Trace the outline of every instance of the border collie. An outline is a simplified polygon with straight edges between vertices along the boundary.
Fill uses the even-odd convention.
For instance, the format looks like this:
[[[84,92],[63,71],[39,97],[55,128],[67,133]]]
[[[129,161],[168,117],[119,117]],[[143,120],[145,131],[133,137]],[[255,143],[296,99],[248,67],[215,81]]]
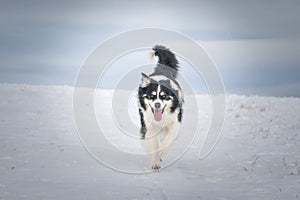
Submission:
[[[180,126],[182,119],[183,110],[182,106],[184,101],[182,92],[179,84],[176,79],[179,66],[174,53],[164,46],[156,45],[153,49],[152,57],[157,56],[158,58],[158,62],[152,74],[148,75],[142,73],[142,80],[138,90],[138,101],[141,129],[140,128],[141,139],[146,152],[151,155],[152,166],[152,170],[157,170],[161,168],[160,163],[162,160],[162,156],[164,156],[169,145],[171,144],[178,134],[180,130]]]

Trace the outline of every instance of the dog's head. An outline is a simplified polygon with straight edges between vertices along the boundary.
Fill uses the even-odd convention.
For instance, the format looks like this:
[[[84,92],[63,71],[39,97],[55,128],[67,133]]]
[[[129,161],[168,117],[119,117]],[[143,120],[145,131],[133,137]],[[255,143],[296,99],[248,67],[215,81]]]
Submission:
[[[173,113],[176,109],[180,107],[182,103],[181,92],[179,86],[171,80],[163,76],[154,76],[150,77],[142,73],[142,82],[139,88],[139,98],[140,106],[146,111],[152,112],[155,121],[161,121],[165,113]]]

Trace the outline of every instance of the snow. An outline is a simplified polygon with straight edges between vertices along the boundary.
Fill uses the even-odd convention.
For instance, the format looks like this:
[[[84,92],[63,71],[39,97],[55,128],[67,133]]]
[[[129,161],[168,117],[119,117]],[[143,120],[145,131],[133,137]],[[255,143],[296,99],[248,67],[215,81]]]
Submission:
[[[74,122],[72,104],[73,88],[68,86],[41,86],[1,84],[0,89],[1,96],[0,101],[0,199],[173,199],[300,199],[300,133],[300,98],[284,98],[249,96],[227,95],[226,102],[226,118],[221,138],[210,155],[201,161],[198,157],[201,135],[183,156],[172,165],[155,173],[132,174],[119,172],[106,167],[95,160],[83,147],[78,137]],[[200,125],[199,131],[205,132],[207,128],[211,114],[209,103],[209,96],[201,95],[196,97],[204,106],[199,105]],[[109,140],[129,151],[142,150],[138,143],[123,142],[112,136]],[[109,106],[108,98],[103,98],[101,103]],[[134,114],[129,117],[134,121],[139,120]],[[129,109],[135,106],[131,97]],[[104,124],[109,128],[110,124]],[[111,93],[106,91],[107,96]]]

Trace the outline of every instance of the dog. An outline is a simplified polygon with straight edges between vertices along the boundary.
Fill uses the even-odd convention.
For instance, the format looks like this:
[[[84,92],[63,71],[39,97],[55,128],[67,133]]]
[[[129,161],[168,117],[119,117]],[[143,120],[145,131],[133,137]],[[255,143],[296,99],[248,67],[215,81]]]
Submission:
[[[177,136],[180,130],[183,114],[183,104],[184,100],[182,91],[180,85],[176,79],[179,67],[179,64],[174,53],[164,46],[158,45],[152,48],[152,57],[157,56],[158,58],[158,62],[152,74],[148,75],[141,73],[142,79],[138,89],[138,103],[140,120],[141,126],[140,131],[142,143],[145,149],[145,151],[151,155],[152,166],[152,170],[159,170],[161,167],[160,163],[167,149]]]

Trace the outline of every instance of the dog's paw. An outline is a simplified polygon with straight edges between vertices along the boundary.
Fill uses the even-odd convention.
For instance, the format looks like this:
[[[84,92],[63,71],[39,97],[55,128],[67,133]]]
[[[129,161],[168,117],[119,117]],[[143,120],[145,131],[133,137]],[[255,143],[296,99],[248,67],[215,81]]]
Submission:
[[[157,171],[162,167],[158,164],[154,164],[152,167],[152,170]]]

